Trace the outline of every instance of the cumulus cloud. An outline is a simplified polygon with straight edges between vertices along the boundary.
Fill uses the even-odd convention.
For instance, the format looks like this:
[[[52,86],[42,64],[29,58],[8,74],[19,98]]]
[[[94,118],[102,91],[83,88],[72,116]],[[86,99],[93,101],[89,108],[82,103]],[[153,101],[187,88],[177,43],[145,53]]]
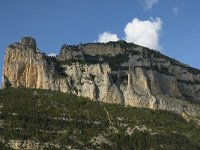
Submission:
[[[151,9],[153,6],[159,2],[159,0],[145,0],[144,3],[146,11],[147,10]]]
[[[58,54],[53,53],[49,53],[51,54],[48,54],[48,56],[54,57]]]
[[[159,43],[160,31],[162,28],[162,22],[160,18],[153,19],[147,20],[139,20],[138,18],[134,18],[132,21],[127,24],[124,30],[125,34],[125,40],[128,42],[132,42],[142,46],[148,47],[148,48],[160,50],[161,48],[160,44]]]
[[[117,34],[113,34],[109,32],[105,32],[99,35],[99,37],[98,42],[103,43],[105,43],[111,41],[118,41],[119,39],[117,36]]]
[[[178,7],[174,7],[172,10],[174,14],[178,14],[179,10],[179,8]]]
[[[162,49],[159,42],[160,36],[160,32],[162,28],[162,20],[159,18],[154,19],[150,18],[149,20],[139,20],[138,18],[134,18],[131,22],[128,22],[124,29],[125,36],[122,39],[126,41],[126,42],[130,42],[153,49],[157,50],[161,50]],[[119,39],[117,35],[109,32],[105,32],[99,35],[98,43],[99,42],[104,43],[111,41],[118,41]]]

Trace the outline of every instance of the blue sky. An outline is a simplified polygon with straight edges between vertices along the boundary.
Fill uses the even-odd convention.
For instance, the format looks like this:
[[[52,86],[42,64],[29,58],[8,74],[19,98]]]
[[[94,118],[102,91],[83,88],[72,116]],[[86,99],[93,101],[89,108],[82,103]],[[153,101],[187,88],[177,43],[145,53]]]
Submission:
[[[149,36],[145,36],[146,40],[150,46],[155,47],[165,54],[171,57],[197,68],[200,68],[200,0],[99,0],[19,0],[0,0],[0,71],[0,75],[2,72],[3,60],[5,49],[10,43],[18,41],[24,36],[33,36],[37,41],[38,48],[42,51],[48,53],[59,53],[60,47],[64,44],[75,44],[99,41],[99,36],[106,32],[108,34],[117,36],[117,39],[129,39],[134,41],[138,41],[137,36],[142,37],[147,34],[142,32],[152,29],[153,33]],[[124,31],[129,22],[130,25],[126,33]],[[158,25],[158,28],[154,28],[154,25]],[[138,33],[135,32],[139,30],[142,31]],[[140,30],[143,26],[144,30]],[[134,37],[131,36],[136,33]]]

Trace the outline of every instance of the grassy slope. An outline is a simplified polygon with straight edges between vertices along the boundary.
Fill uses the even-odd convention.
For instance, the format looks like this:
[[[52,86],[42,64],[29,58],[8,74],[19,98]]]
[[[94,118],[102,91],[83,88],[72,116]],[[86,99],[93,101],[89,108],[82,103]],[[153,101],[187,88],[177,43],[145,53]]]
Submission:
[[[87,99],[63,93],[44,90],[38,90],[19,88],[17,89],[12,88],[4,90],[0,90],[0,103],[3,107],[0,108],[0,119],[5,121],[4,126],[0,128],[0,135],[4,137],[5,140],[14,139],[26,139],[44,142],[51,142],[58,143],[62,146],[70,145],[74,148],[85,149],[83,148],[117,149],[186,149],[200,149],[200,128],[191,122],[187,123],[183,118],[175,114],[169,112],[157,110],[155,111],[147,109],[133,108],[127,108],[121,105],[109,104],[105,104],[91,101]],[[91,139],[101,135],[108,140],[112,145],[104,143],[97,145],[92,144]],[[137,126],[141,127],[145,126],[148,130],[142,131],[135,129],[131,136],[126,133],[127,129],[133,129]]]

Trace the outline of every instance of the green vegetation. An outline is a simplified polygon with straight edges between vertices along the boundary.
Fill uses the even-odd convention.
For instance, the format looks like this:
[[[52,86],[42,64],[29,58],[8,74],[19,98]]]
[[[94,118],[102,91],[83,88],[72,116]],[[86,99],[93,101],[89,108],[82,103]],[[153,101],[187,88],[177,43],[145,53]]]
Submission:
[[[194,74],[200,74],[200,70],[196,68],[191,67],[180,62],[175,59],[169,57],[163,54],[158,51],[153,50],[145,47],[142,47],[142,49],[147,51],[148,52],[148,56],[150,59],[152,53],[155,59],[156,58],[162,58],[170,61],[172,65],[179,66],[183,68],[184,68],[190,72]],[[127,50],[127,49],[131,50],[128,52],[134,52],[134,49],[138,47],[140,47],[140,46],[133,43],[127,43],[124,41],[120,41],[116,42],[119,43],[122,47],[123,48]]]
[[[85,61],[81,60],[72,60],[62,61],[61,64],[64,65],[72,65],[74,63],[78,62],[80,64],[86,64],[90,65],[93,64],[97,64],[108,63],[113,71],[118,71],[119,69],[128,70],[128,67],[124,67],[120,65],[128,60],[128,54],[129,56],[128,52],[124,54],[119,54],[114,57],[106,56],[102,56],[96,55],[98,56],[93,56],[85,54],[84,53],[85,57],[86,60]],[[99,60],[102,59],[103,61]]]
[[[3,150],[12,150],[12,149],[1,143],[0,144],[0,149]]]
[[[200,74],[200,70],[196,68],[191,67],[180,62],[175,59],[173,59],[165,55],[164,55],[158,51],[152,50],[151,50],[147,48],[149,55],[149,57],[152,53],[154,56],[154,58],[162,58],[170,61],[172,65],[179,66],[183,68],[184,68],[190,72],[194,74]]]
[[[124,50],[126,50],[121,54],[119,54],[113,57],[111,56],[102,56],[104,55],[98,56],[100,55],[93,56],[85,54],[84,53],[85,61],[76,59],[72,60],[68,60],[60,63],[63,64],[70,65],[73,63],[78,62],[81,64],[90,64],[105,63],[105,62],[109,63],[110,66],[113,71],[118,71],[119,69],[128,70],[128,66],[123,66],[121,65],[129,60],[129,55],[141,55],[144,57],[152,58],[151,57],[152,54],[154,58],[162,58],[170,61],[172,65],[179,66],[185,69],[194,74],[200,74],[200,70],[189,66],[182,63],[163,54],[158,51],[152,50],[148,48],[144,47],[142,47],[133,43],[128,43],[124,41],[116,41],[118,42],[113,42],[103,43],[106,46],[113,45],[111,46],[116,47],[116,45],[120,45],[120,47]],[[67,48],[75,51],[79,51],[78,46],[67,46]],[[170,75],[167,70],[161,70],[161,73],[165,73]],[[61,65],[57,65],[58,69],[58,73],[60,71],[62,74],[62,68],[58,67]],[[93,43],[89,43],[87,44],[82,44],[82,46],[85,46],[89,44],[95,44]],[[138,50],[139,47],[142,51],[141,54]],[[102,45],[102,43],[95,43],[96,44]],[[145,50],[148,53],[144,54]],[[53,58],[48,58],[49,60]],[[65,45],[62,49],[64,49]],[[158,70],[157,67],[156,70]]]
[[[55,58],[57,57],[51,56],[47,56],[47,55],[43,53],[43,56],[47,63],[50,70],[55,70],[55,77],[66,77],[67,75],[65,72],[63,67],[62,66],[62,62],[57,60],[59,59]]]
[[[118,71],[119,69],[128,70],[128,66],[123,66],[121,65],[129,60],[129,55],[141,55],[141,53],[133,49],[137,47],[138,46],[132,43],[127,43],[123,41],[119,41],[117,42],[112,42],[104,43],[104,45],[108,45],[106,46],[113,45],[111,46],[116,47],[117,44],[120,44],[121,48],[126,51],[125,52],[121,54],[115,55],[117,56],[113,56],[99,55],[93,56],[86,54],[84,54],[85,61],[76,59],[72,60],[69,60],[61,62],[61,64],[66,65],[70,65],[77,62],[81,64],[95,64],[100,63],[100,64],[104,63],[108,63],[113,71]],[[101,44],[103,43],[95,43],[97,44]],[[86,46],[87,44],[83,45]],[[77,50],[76,48],[75,50]]]
[[[112,149],[200,149],[200,128],[193,122],[187,122],[180,116],[170,112],[158,110],[155,111],[147,109],[125,107],[121,105],[100,103],[91,101],[86,98],[78,97],[74,95],[52,91],[18,88],[8,88],[10,89],[0,90],[0,120],[4,120],[3,126],[0,126],[0,135],[7,141],[11,139],[34,140],[42,143],[46,142],[59,143],[63,147],[70,145],[74,148],[83,149],[87,148]],[[103,142],[96,145],[92,142],[92,139],[101,135],[110,143]],[[132,135],[127,134],[127,130],[132,130]]]

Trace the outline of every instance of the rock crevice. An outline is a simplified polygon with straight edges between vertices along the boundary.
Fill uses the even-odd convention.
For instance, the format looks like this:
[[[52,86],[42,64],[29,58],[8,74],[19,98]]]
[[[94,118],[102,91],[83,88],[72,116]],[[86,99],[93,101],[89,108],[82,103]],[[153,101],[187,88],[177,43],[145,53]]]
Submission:
[[[117,103],[137,107],[141,107],[155,109],[160,109],[173,111],[181,114],[184,108],[188,114],[194,116],[200,114],[199,108],[194,106],[186,101],[185,100],[200,102],[200,71],[190,67],[157,52],[131,43],[127,43],[123,41],[115,42],[111,42],[104,44],[97,43],[91,44],[81,44],[77,46],[71,46],[63,45],[59,55],[55,57],[46,56],[45,54],[40,52],[34,39],[30,37],[23,37],[20,42],[11,44],[6,50],[3,69],[3,88],[12,87],[23,87],[53,90],[76,94],[76,95],[90,98],[91,100],[110,103]]]

